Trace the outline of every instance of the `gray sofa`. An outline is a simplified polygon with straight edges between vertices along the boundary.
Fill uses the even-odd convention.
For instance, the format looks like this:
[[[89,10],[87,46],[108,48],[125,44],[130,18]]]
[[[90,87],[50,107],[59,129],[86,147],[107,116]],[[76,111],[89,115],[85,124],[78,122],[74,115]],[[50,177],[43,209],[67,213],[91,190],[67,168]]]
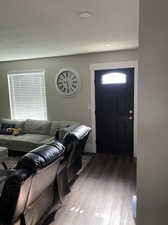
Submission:
[[[53,140],[56,134],[58,140],[62,141],[63,138],[65,134],[71,131],[75,128],[79,126],[79,122],[67,121],[50,121],[34,120],[28,119],[24,121],[5,119],[1,119],[0,122],[0,127],[2,123],[3,124],[15,124],[15,128],[22,128],[23,132],[20,135],[16,136],[4,134],[0,134],[0,146],[2,146],[6,147],[10,150],[15,151],[28,152],[35,148],[47,143]]]

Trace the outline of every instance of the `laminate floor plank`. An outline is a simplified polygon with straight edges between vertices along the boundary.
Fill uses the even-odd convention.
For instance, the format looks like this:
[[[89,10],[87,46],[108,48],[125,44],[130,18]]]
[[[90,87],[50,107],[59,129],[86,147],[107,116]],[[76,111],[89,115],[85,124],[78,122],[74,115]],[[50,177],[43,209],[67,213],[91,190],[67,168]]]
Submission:
[[[99,154],[101,155],[96,155],[82,172],[79,177],[73,185],[71,189],[71,193],[64,199],[62,208],[58,211],[55,217],[55,221],[50,225],[135,225],[134,221],[132,217],[131,205],[132,197],[135,193],[136,173],[136,167],[135,163],[132,159],[125,157],[118,157],[107,155]]]

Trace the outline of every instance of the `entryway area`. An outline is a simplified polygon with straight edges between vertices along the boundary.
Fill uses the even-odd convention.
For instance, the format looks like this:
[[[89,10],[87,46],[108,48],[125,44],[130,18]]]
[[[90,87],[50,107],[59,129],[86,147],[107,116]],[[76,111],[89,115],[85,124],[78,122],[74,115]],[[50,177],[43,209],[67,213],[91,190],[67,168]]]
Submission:
[[[106,164],[112,167],[115,170],[108,174],[108,179],[104,173],[104,180],[111,180],[111,182],[115,182],[116,177],[113,172],[116,171],[122,178],[118,180],[115,187],[117,188],[118,192],[114,189],[112,183],[110,188],[113,199],[111,199],[116,208],[109,212],[109,219],[111,223],[106,224],[125,224],[130,225],[135,224],[133,217],[133,213],[135,217],[136,205],[133,201],[133,196],[136,196],[136,172],[137,140],[137,111],[138,63],[137,61],[132,61],[130,62],[120,62],[90,65],[91,75],[91,98],[92,120],[92,142],[94,151],[102,161],[99,161],[99,166],[103,166],[106,167]],[[121,195],[119,194],[120,190],[125,190]],[[123,212],[124,212],[126,221],[123,220]],[[115,219],[117,214],[118,217],[117,222]],[[106,161],[103,161],[104,157],[106,157]],[[128,187],[131,187],[128,192]],[[118,167],[119,164],[123,166]],[[122,188],[120,185],[122,182]]]
[[[118,155],[133,156],[133,148],[134,110],[134,68],[118,68],[120,69],[100,70],[95,70],[95,102],[96,130],[96,145],[98,153],[110,153],[114,155]]]
[[[104,63],[94,64],[90,65],[91,79],[91,101],[92,135],[92,146],[93,152],[98,153],[108,153],[116,155],[127,155],[137,157],[137,110],[138,76],[138,61],[120,61],[122,62]]]

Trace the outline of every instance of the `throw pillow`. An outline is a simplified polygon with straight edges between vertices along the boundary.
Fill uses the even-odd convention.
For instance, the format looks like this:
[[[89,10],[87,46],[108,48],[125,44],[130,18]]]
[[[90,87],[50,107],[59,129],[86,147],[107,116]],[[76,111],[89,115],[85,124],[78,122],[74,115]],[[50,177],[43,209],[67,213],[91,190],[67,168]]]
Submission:
[[[21,134],[22,133],[22,129],[20,128],[13,128],[13,130],[12,135],[17,136]]]
[[[15,124],[8,124],[2,123],[1,125],[1,129],[14,128],[15,128]]]
[[[15,126],[15,124],[10,124],[2,123],[1,125],[0,134],[10,134],[10,132],[8,132],[8,128],[14,128]]]
[[[7,129],[1,129],[0,132],[0,134],[7,134]]]
[[[11,134],[15,136],[17,136],[21,134],[22,133],[22,129],[20,128],[8,128],[7,130],[9,134]]]

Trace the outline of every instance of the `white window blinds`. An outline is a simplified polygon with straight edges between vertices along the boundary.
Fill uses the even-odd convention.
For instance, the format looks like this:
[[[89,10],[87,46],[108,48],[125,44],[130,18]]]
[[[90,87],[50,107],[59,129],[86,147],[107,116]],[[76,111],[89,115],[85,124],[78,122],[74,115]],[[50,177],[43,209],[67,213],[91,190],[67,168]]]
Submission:
[[[44,72],[27,72],[23,73],[9,73],[8,76],[9,95],[10,99],[11,117],[13,119],[29,119],[27,118],[33,119],[46,120],[47,118],[46,96],[45,83],[45,76]]]

